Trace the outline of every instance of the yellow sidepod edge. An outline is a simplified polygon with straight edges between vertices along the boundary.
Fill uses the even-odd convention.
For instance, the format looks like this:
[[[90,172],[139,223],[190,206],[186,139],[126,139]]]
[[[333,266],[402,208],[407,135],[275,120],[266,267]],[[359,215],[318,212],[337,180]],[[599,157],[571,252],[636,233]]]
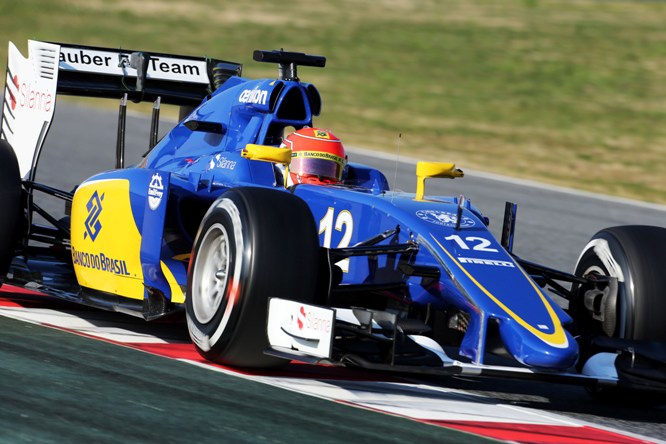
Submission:
[[[71,244],[72,258],[77,279],[81,286],[133,299],[144,299],[143,276],[140,255],[140,250],[142,239],[133,217],[130,202],[129,180],[123,179],[111,179],[84,183],[77,189],[72,203],[71,224]]]

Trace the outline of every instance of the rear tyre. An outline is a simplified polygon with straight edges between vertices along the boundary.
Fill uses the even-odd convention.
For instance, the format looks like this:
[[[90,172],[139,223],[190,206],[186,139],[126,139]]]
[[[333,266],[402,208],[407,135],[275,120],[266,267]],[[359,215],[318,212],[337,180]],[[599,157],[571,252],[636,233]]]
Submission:
[[[0,140],[0,208],[3,212],[0,216],[0,280],[6,275],[13,256],[18,237],[20,224],[22,219],[21,190],[21,180],[18,162],[15,154],[10,144],[4,140]]]
[[[266,331],[268,299],[272,297],[279,297],[308,303],[314,300],[317,282],[319,242],[313,216],[304,201],[286,192],[268,189],[247,187],[229,190],[216,200],[205,215],[196,237],[189,268],[186,304],[188,329],[194,344],[201,355],[209,360],[232,366],[255,368],[280,367],[288,361],[263,354],[263,350],[269,345]]]

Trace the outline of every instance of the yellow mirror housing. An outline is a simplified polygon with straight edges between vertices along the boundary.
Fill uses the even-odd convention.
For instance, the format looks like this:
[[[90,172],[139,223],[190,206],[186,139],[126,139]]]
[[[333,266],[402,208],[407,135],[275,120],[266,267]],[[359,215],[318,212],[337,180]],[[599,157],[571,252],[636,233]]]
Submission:
[[[290,165],[292,153],[290,148],[281,148],[273,146],[260,145],[256,144],[247,144],[241,153],[242,157],[252,160],[257,160]]]
[[[425,180],[431,178],[447,178],[452,179],[465,176],[462,170],[455,167],[455,164],[451,163],[435,162],[417,162],[416,169],[416,173],[417,179],[415,200],[423,200],[425,191]]]

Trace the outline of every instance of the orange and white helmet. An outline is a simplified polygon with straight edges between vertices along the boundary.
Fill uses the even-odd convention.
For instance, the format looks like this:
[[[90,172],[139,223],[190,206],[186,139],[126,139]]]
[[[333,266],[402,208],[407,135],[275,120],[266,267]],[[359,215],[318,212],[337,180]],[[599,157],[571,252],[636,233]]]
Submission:
[[[346,157],[343,145],[337,137],[327,130],[306,127],[292,133],[283,141],[282,146],[292,149],[292,156],[289,168],[290,179],[293,184],[305,183],[318,184],[340,183],[346,162]]]

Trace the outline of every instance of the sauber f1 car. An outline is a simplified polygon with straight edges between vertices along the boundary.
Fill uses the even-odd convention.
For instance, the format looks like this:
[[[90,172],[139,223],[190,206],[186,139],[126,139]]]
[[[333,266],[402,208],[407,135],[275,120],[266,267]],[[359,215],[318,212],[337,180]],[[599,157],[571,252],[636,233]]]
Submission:
[[[489,220],[464,196],[428,196],[425,180],[463,177],[463,172],[451,163],[420,162],[416,167],[416,193],[393,192],[381,170],[348,161],[341,183],[331,185],[287,184],[280,173],[292,163],[291,149],[280,146],[286,132],[314,126],[313,117],[319,115],[323,103],[316,87],[299,79],[298,67],[324,67],[326,58],[296,52],[254,51],[254,61],[277,64],[278,77],[254,80],[242,77],[241,64],[215,59],[31,41],[27,59],[10,42],[2,118],[0,156],[0,276],[5,283],[33,288],[57,297],[153,320],[184,313],[192,342],[203,357],[226,365],[253,368],[280,367],[291,360],[402,373],[535,379],[583,385],[600,398],[627,391],[666,400],[666,279],[666,228],[647,226],[617,226],[597,232],[583,249],[572,274],[521,259],[512,250],[517,205],[507,202],[500,240],[488,231]],[[56,105],[57,94],[120,100],[115,168],[92,176],[69,193],[35,181],[39,157]],[[138,165],[124,166],[126,102],[154,102],[150,150]],[[180,105],[181,120],[158,141],[159,104]],[[59,218],[35,203],[35,192],[61,198],[67,211]]]

